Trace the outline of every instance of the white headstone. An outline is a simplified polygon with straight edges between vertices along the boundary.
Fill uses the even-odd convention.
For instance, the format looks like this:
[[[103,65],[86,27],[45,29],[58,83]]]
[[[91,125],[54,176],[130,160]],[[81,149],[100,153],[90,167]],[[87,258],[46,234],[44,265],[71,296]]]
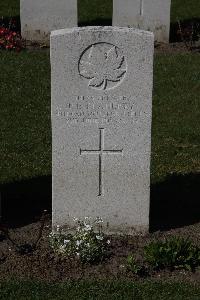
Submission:
[[[20,0],[20,6],[21,28],[21,33],[23,38],[29,40],[41,42],[49,42],[50,31],[58,29],[68,28],[77,26],[77,0],[24,0]]]
[[[113,0],[113,26],[127,26],[134,27],[154,32],[155,41],[160,42],[164,42],[169,43],[170,18],[170,12],[171,0]]]
[[[63,227],[74,225],[73,216],[82,219],[86,216],[95,217],[102,217],[108,233],[119,233],[134,234],[138,232],[147,232],[149,224],[150,157],[151,139],[152,93],[153,63],[153,33],[126,28],[110,27],[87,27],[81,28],[68,29],[52,32],[51,39],[52,101],[53,174],[53,226],[59,225]]]

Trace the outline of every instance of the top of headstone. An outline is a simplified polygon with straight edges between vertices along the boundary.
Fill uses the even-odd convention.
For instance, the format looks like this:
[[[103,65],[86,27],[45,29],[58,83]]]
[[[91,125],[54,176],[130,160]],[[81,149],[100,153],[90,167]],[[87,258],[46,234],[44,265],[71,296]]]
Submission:
[[[89,31],[87,32],[94,31],[99,31],[104,32],[108,31],[117,32],[121,32],[119,31],[126,33],[130,32],[134,33],[133,32],[138,35],[154,36],[155,35],[151,32],[135,28],[124,27],[110,26],[88,26],[86,27],[80,27],[68,28],[57,30],[51,32],[51,36],[64,35],[68,33],[72,33],[84,31],[84,32]]]

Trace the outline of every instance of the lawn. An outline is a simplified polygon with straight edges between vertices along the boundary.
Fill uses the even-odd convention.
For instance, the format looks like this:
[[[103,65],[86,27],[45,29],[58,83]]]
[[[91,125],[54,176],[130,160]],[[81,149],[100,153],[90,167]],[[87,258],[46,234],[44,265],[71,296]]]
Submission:
[[[20,0],[0,0],[0,17],[14,17],[19,16],[20,12]]]
[[[179,54],[177,55],[160,55],[155,57],[154,80],[153,116],[152,147],[152,183],[163,178],[168,174],[174,173],[181,174],[194,173],[200,171],[200,134],[200,103],[199,99],[200,89],[200,73],[199,69],[200,61],[200,54]]]
[[[61,300],[98,300],[96,299],[107,300],[145,300],[149,299],[154,300],[198,300],[200,297],[200,288],[196,285],[192,285],[181,283],[164,283],[148,281],[144,283],[120,282],[116,281],[112,282],[71,282],[60,284],[52,284],[37,282],[15,282],[5,282],[0,284],[0,299],[5,300],[9,299],[32,300],[52,300],[56,299]]]
[[[200,19],[200,5],[199,0],[172,0],[171,13],[171,22],[173,23],[177,21],[178,20],[188,20],[196,18]]]
[[[0,53],[0,69],[1,67],[0,80],[1,109],[0,111],[1,129],[0,133],[1,139],[0,155],[1,159],[0,170],[0,182],[14,181],[46,174],[50,174],[51,170],[51,140],[50,117],[50,75],[49,52],[43,51],[39,51],[15,53],[10,53],[2,51]]]

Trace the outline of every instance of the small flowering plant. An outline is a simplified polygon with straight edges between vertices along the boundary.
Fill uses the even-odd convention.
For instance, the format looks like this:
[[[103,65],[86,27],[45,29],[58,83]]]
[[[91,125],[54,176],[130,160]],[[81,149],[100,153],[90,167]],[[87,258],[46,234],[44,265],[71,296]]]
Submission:
[[[77,257],[82,263],[93,263],[101,261],[108,255],[108,249],[110,244],[110,240],[106,238],[102,231],[102,225],[103,221],[101,218],[97,218],[92,222],[90,217],[85,217],[84,221],[80,220],[76,218],[74,220],[76,224],[76,229],[74,234],[64,234],[58,225],[56,232],[51,232],[49,236],[50,245],[56,253],[63,254],[69,256]],[[96,232],[96,228],[98,229]]]
[[[20,33],[16,32],[15,27],[15,21],[11,19],[8,25],[5,25],[3,21],[3,19],[0,23],[0,49],[13,50],[20,51],[22,47],[22,39]]]

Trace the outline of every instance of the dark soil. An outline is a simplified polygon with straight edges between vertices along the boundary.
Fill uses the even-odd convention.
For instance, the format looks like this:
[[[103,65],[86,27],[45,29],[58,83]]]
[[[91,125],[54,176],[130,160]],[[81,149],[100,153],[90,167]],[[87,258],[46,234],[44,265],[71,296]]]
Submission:
[[[177,54],[184,53],[200,53],[200,40],[192,43],[187,42],[176,42],[165,44],[167,43],[155,43],[155,53],[162,54],[168,54],[179,53]],[[42,44],[36,43],[38,42],[24,41],[24,48],[28,50],[28,51],[37,50],[42,50],[49,49],[49,45],[44,43]]]
[[[200,53],[200,41],[196,41],[198,42],[191,43],[179,42],[166,44],[164,43],[155,44],[155,53],[165,54],[178,53],[176,54],[187,53]]]
[[[125,265],[127,254],[134,253],[138,260],[142,259],[144,245],[157,238],[161,239],[165,237],[176,236],[189,237],[195,244],[200,246],[200,223],[173,230],[162,232],[156,232],[143,237],[111,237],[111,247],[110,252],[111,256],[105,261],[97,265],[82,265],[77,261],[72,258],[66,258],[56,255],[49,246],[48,239],[48,235],[51,229],[50,217],[46,222],[40,242],[34,251],[27,254],[21,254],[17,253],[11,242],[7,239],[3,233],[0,236],[0,280],[9,278],[26,279],[37,279],[51,281],[64,281],[68,279],[125,279],[144,280],[145,277],[139,277],[126,270]],[[169,279],[191,282],[196,282],[200,283],[200,269],[193,273],[188,271],[181,270],[177,271],[166,271],[152,272],[146,277],[160,280]],[[10,230],[10,236],[19,244],[29,244],[34,243],[37,238],[40,226],[40,221],[22,227]]]

